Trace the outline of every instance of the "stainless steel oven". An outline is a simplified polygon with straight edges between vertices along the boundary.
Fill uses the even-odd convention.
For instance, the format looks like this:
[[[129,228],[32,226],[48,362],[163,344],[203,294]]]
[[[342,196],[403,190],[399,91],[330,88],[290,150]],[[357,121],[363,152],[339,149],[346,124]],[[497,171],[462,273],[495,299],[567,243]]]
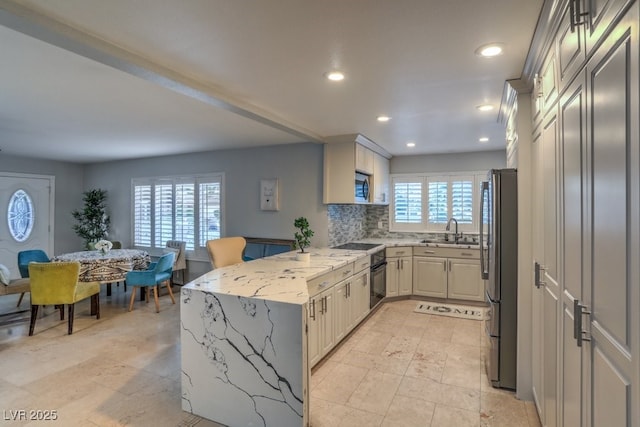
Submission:
[[[380,302],[386,295],[386,266],[387,264],[385,254],[385,250],[383,249],[371,255],[370,280],[370,308],[372,308]]]

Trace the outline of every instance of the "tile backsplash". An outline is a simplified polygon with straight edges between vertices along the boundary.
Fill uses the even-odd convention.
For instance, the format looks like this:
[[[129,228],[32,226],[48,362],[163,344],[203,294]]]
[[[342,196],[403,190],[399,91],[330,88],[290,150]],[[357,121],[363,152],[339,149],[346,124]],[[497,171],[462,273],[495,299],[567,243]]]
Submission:
[[[329,246],[334,246],[351,241],[369,238],[408,239],[415,239],[434,238],[434,233],[420,233],[392,232],[388,231],[389,221],[389,207],[380,205],[349,205],[336,204],[328,206]],[[382,228],[378,228],[379,223],[382,223]]]
[[[428,233],[394,232],[389,232],[389,206],[377,205],[366,205],[334,204],[328,206],[328,222],[329,234],[328,238],[329,246],[334,246],[351,241],[369,238],[402,239],[419,240],[424,239],[441,237],[443,233]],[[381,222],[382,228],[378,227]]]

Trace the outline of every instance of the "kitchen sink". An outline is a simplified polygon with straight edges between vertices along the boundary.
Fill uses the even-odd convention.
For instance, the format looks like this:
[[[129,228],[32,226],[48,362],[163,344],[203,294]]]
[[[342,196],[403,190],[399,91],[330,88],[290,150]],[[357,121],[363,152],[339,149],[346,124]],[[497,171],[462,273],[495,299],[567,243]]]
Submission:
[[[475,241],[460,241],[457,243],[450,241],[439,239],[425,239],[420,242],[423,243],[433,243],[437,244],[466,245],[479,245],[479,242]]]

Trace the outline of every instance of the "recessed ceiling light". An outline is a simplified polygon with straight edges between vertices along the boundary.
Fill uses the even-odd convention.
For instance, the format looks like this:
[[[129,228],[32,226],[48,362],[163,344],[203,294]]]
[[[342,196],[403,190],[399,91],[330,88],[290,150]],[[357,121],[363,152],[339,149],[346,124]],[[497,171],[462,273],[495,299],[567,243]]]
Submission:
[[[479,142],[484,143],[484,142],[488,142],[489,140],[489,138],[487,137],[481,137],[480,139],[479,137]]]
[[[495,57],[501,55],[504,51],[504,45],[500,43],[493,43],[481,46],[474,52],[479,56],[489,58]]]
[[[377,121],[380,122],[388,122],[391,118],[389,116],[383,115],[381,115],[377,117]]]
[[[326,78],[332,81],[342,81],[345,77],[345,76],[342,72],[338,71],[333,71],[325,74]]]
[[[484,105],[479,105],[475,107],[480,111],[490,111],[494,109],[493,105],[489,104],[482,104]]]
[[[405,145],[410,148],[416,147],[414,146],[417,145],[413,142],[409,142]]]

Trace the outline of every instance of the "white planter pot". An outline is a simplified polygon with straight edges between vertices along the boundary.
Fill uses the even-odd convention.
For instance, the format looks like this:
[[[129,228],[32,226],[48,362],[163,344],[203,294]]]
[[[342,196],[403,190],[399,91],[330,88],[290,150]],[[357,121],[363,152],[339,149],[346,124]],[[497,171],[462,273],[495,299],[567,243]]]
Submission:
[[[312,255],[308,252],[299,252],[297,253],[296,254],[296,260],[299,261],[306,262],[310,262],[310,255]]]

